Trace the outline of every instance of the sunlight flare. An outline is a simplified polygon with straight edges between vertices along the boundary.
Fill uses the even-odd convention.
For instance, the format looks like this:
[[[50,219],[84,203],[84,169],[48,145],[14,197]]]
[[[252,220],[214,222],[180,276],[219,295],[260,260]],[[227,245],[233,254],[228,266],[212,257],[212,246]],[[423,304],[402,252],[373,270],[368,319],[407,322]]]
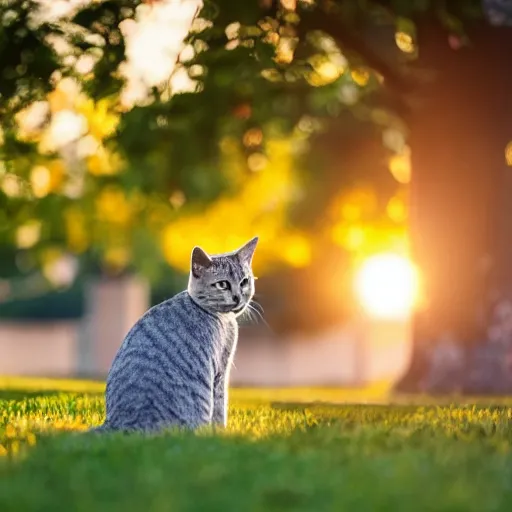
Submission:
[[[394,253],[381,253],[370,257],[363,262],[356,275],[355,284],[355,290],[361,304],[366,312],[373,317],[392,320],[401,320],[409,317],[415,304],[418,291],[418,276],[416,268],[409,259]]]

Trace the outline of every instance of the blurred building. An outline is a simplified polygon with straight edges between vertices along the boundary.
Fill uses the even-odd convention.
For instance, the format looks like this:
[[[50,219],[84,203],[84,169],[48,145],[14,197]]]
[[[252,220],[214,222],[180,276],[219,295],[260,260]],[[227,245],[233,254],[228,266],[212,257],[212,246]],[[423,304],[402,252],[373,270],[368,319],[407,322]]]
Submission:
[[[409,359],[409,322],[405,320],[378,320],[363,315],[343,325],[335,326],[313,334],[274,335],[270,329],[253,329],[242,325],[232,378],[233,385],[244,386],[356,386],[382,380],[395,379],[403,372]],[[88,284],[85,302],[85,314],[79,319],[40,321],[0,320],[0,375],[20,375],[69,377],[82,376],[102,378],[106,375],[116,351],[130,328],[149,306],[149,289],[144,281],[131,277],[106,282],[96,281]]]

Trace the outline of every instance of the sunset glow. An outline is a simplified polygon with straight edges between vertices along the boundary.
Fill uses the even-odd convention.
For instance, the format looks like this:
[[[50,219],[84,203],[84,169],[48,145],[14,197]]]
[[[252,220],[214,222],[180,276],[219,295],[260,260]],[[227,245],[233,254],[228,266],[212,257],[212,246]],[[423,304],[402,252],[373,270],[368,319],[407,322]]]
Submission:
[[[366,312],[371,316],[382,319],[397,320],[405,319],[410,315],[416,300],[418,288],[418,277],[414,265],[406,258],[397,254],[389,253],[383,253],[372,256],[363,262],[356,275],[355,290],[360,302]]]

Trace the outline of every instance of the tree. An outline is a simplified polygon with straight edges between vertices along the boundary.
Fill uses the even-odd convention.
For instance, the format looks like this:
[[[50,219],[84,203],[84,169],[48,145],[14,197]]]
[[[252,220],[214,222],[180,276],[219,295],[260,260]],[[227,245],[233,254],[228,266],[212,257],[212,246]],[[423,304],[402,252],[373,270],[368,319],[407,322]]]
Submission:
[[[424,271],[429,307],[418,315],[415,326],[413,356],[410,369],[398,385],[399,390],[448,392],[459,391],[483,393],[510,392],[511,385],[509,361],[511,346],[505,318],[497,318],[510,296],[508,273],[509,219],[505,217],[510,190],[505,149],[510,140],[509,118],[512,105],[509,92],[512,82],[505,56],[512,48],[512,28],[491,26],[483,18],[467,27],[472,46],[458,49],[456,40],[451,40],[454,50],[446,52],[447,35],[428,18],[418,23],[418,39],[421,50],[419,62],[425,68],[435,69],[438,76],[423,94],[423,104],[409,120],[413,170],[413,220],[412,229],[416,258]]]
[[[35,267],[50,268],[60,250],[81,255],[82,267],[100,266],[103,272],[115,274],[133,267],[157,281],[163,260],[183,269],[188,264],[188,233],[205,240],[217,227],[203,223],[205,209],[222,225],[252,198],[245,225],[230,226],[236,239],[249,229],[266,230],[259,260],[266,266],[277,260],[300,266],[308,262],[308,243],[302,233],[286,228],[286,212],[295,199],[298,178],[290,163],[325,118],[333,118],[341,108],[359,108],[352,104],[379,87],[378,77],[355,60],[354,65],[343,56],[334,42],[324,34],[298,35],[299,16],[295,5],[272,6],[224,1],[204,5],[178,55],[169,80],[153,84],[137,104],[125,104],[127,79],[122,73],[129,50],[126,35],[132,21],[154,7],[135,1],[94,3],[66,18],[49,20],[36,12],[36,2],[8,2],[4,14],[4,36],[0,50],[7,69],[0,85],[3,135],[2,157],[6,164],[1,197],[8,220],[2,233],[4,243],[32,253]],[[187,74],[189,91],[177,91],[175,78]],[[239,240],[216,240],[218,251]],[[64,138],[59,144],[51,143],[54,132]],[[281,240],[279,252],[272,246],[275,239]]]
[[[236,236],[257,226],[267,230],[269,244],[261,253],[268,267],[281,259],[299,267],[311,261],[311,236],[357,254],[367,226],[353,220],[350,197],[357,196],[358,212],[369,196],[354,188],[350,172],[332,172],[341,158],[339,141],[334,134],[358,124],[382,135],[391,152],[391,172],[398,182],[388,186],[381,176],[374,179],[384,207],[372,208],[366,220],[374,225],[385,217],[386,230],[403,229],[403,203],[409,179],[407,161],[412,154],[412,249],[425,277],[428,308],[416,316],[412,367],[399,386],[401,390],[464,388],[479,368],[479,357],[493,311],[483,297],[502,283],[506,250],[497,248],[500,235],[488,233],[487,225],[497,226],[499,211],[492,206],[499,196],[507,139],[508,71],[504,49],[510,46],[509,28],[494,26],[508,23],[511,15],[503,1],[317,1],[205,2],[186,37],[187,51],[179,53],[171,75],[186,74],[192,81],[192,90],[178,94],[173,79],[152,84],[142,102],[127,106],[123,101],[127,78],[121,73],[126,59],[129,22],[150,8],[139,1],[93,3],[76,13],[71,21],[30,22],[34,2],[11,2],[4,19],[4,36],[0,43],[1,62],[8,62],[0,88],[0,110],[4,135],[3,158],[15,171],[8,173],[7,190],[19,192],[28,181],[32,186],[39,181],[32,176],[37,166],[60,168],[63,153],[76,161],[66,168],[85,169],[85,187],[77,198],[59,192],[44,195],[35,206],[21,192],[7,201],[10,231],[4,230],[4,243],[12,243],[14,229],[20,241],[37,239],[28,218],[46,219],[46,243],[91,256],[103,269],[114,273],[127,268],[128,258],[149,275],[155,267],[148,254],[159,255],[177,267],[186,265],[186,233],[199,232],[207,240],[209,228],[200,212],[208,211],[222,225],[234,218],[238,207],[279,181],[282,193],[274,204],[271,193],[253,205],[247,224],[232,228]],[[82,111],[90,113],[88,127],[97,126],[98,153],[79,160],[68,145],[58,155],[34,149],[34,133],[20,134],[17,118],[49,95],[56,104],[69,102],[58,91],[66,82],[61,77],[73,77],[83,90]],[[347,218],[335,218],[329,223],[330,242],[322,237],[315,221],[326,216],[324,208],[309,216],[299,213],[305,203],[293,198],[298,179],[311,182],[307,175],[298,176],[291,162],[306,161],[305,145],[322,149],[323,173],[311,189],[337,212],[346,206]],[[444,381],[435,362],[445,334],[451,335],[457,356]],[[57,220],[63,215],[75,229],[71,236]],[[302,230],[289,231],[286,220],[290,213]],[[65,41],[67,50],[59,54],[55,36]],[[46,183],[53,183],[61,171],[46,173]],[[274,209],[271,216],[260,215],[268,201]],[[485,249],[493,247],[494,254],[481,264]],[[476,267],[485,270],[493,259],[493,272],[473,272]],[[80,73],[83,57],[89,58],[89,68]],[[280,239],[279,251],[273,250],[272,241]],[[470,237],[456,236],[470,231],[477,232]]]
[[[342,45],[344,40],[375,68],[381,70],[393,89],[407,97],[400,111],[408,129],[408,141],[412,154],[411,227],[413,257],[422,270],[426,302],[414,319],[413,356],[409,369],[397,385],[397,390],[409,392],[509,392],[512,387],[511,371],[510,290],[509,264],[510,245],[508,205],[510,187],[506,165],[510,165],[510,94],[511,78],[506,59],[512,43],[512,8],[506,1],[478,2],[430,2],[392,3],[395,15],[408,16],[408,37],[396,33],[397,45],[406,52],[418,52],[408,74],[389,66],[387,60],[377,54],[367,38],[362,41],[349,37],[334,17],[327,18],[320,11],[315,17],[316,23]]]
[[[509,392],[512,387],[511,373],[510,290],[509,265],[510,245],[508,205],[510,187],[506,165],[510,165],[510,96],[511,76],[505,59],[512,46],[512,8],[505,2],[413,3],[395,7],[395,14],[408,14],[418,51],[409,76],[393,70],[361,41],[350,41],[371,64],[392,78],[392,86],[409,98],[401,112],[408,128],[408,141],[412,154],[411,227],[413,257],[423,272],[426,303],[415,317],[413,355],[409,369],[397,385],[397,390],[409,392]],[[338,41],[343,42],[344,33],[332,18],[328,20],[319,13],[317,22]],[[414,49],[410,39],[397,37],[397,44],[406,51]]]

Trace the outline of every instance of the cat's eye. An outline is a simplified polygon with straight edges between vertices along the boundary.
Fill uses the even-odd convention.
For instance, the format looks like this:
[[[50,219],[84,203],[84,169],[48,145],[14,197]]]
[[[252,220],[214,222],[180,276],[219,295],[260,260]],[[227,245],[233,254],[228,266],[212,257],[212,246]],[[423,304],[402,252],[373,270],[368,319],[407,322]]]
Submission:
[[[215,282],[213,286],[220,290],[226,290],[230,288],[230,285],[228,281],[224,280]]]
[[[249,279],[250,278],[246,277],[240,282],[240,286],[243,288],[249,285]]]

